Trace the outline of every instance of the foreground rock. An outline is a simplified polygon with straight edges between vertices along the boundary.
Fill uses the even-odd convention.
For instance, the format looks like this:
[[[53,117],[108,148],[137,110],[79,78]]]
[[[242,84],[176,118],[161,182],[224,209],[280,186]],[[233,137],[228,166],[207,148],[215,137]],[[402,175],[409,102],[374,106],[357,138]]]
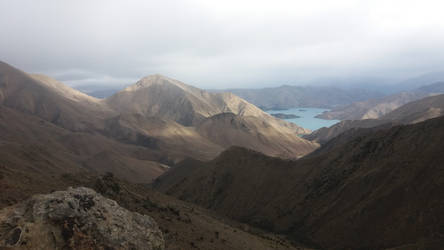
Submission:
[[[59,191],[45,195],[37,195],[19,204],[0,210],[0,248],[5,247],[25,249],[154,249],[164,249],[164,242],[162,234],[154,220],[148,216],[129,211],[119,206],[115,201],[105,198],[91,189],[82,187],[76,189],[71,188],[66,191]]]

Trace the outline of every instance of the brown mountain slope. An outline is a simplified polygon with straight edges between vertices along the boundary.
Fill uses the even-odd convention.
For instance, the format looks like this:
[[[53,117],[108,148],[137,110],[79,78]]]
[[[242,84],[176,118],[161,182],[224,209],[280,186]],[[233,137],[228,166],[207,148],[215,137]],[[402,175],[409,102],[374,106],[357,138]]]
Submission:
[[[313,154],[296,161],[288,161],[267,157],[258,153],[239,148],[231,148],[211,162],[188,161],[164,174],[154,183],[158,189],[181,199],[196,203],[242,221],[278,232],[286,233],[297,239],[302,239],[322,248],[335,249],[380,249],[405,245],[444,243],[444,192],[444,170],[442,148],[444,148],[444,118],[436,118],[421,123],[368,132],[364,129],[345,140],[341,140],[347,133],[335,139]]]
[[[136,182],[148,182],[165,171],[165,167],[154,161],[160,161],[161,155],[157,151],[133,145],[122,144],[98,134],[93,134],[82,132],[75,132],[65,129],[32,115],[26,114],[4,106],[0,104],[0,166],[7,169],[21,172],[26,175],[40,175],[50,179],[52,175],[58,175],[64,173],[87,171],[102,173],[111,171],[128,180]],[[13,186],[21,183],[20,175],[16,175],[17,179],[13,178],[6,180]]]
[[[180,155],[179,150],[193,149],[188,156],[204,160],[213,158],[224,149],[230,146],[239,145],[258,150],[269,155],[293,158],[302,156],[314,150],[318,145],[300,138],[296,135],[305,133],[309,131],[290,123],[275,118],[242,99],[230,93],[210,93],[185,84],[176,80],[159,75],[154,75],[143,78],[135,84],[110,97],[105,100],[108,105],[119,112],[125,117],[133,116],[141,120],[160,119],[169,123],[167,128],[152,130],[149,125],[141,125],[133,120],[129,122],[123,122],[128,127],[137,128],[137,130],[150,136],[158,138],[163,142],[170,142],[164,147],[170,149],[176,155]],[[228,113],[233,114],[233,120],[242,121],[249,129],[244,129],[235,125],[226,119],[221,119]],[[185,159],[179,157],[175,159]]]
[[[100,127],[100,120],[108,116],[112,115],[112,111],[104,105],[101,100],[87,96],[56,81],[47,77],[38,75],[31,76],[5,63],[0,62],[0,103],[8,107],[30,114],[36,115],[59,126],[76,131],[80,131]]]
[[[280,126],[276,128],[273,123],[269,123],[253,116],[239,116],[232,113],[222,113],[208,118],[199,124],[196,129],[199,134],[218,145],[234,145],[252,149],[261,152],[268,152],[268,154],[285,158],[291,158],[300,157],[313,151],[313,143],[302,139],[290,128]]]

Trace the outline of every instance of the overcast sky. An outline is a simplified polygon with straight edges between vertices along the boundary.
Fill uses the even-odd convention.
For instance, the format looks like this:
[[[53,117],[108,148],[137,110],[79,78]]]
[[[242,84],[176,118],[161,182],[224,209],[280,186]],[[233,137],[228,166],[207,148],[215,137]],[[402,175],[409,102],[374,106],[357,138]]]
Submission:
[[[291,0],[287,1],[235,0],[214,1],[206,0],[160,1],[64,0],[0,0],[0,59],[28,72],[44,73],[75,87],[84,84],[121,85],[131,84],[141,77],[156,73],[163,74],[202,88],[257,87],[287,84],[301,84],[333,78],[338,79],[372,78],[394,81],[424,73],[444,70],[444,1],[375,0],[371,1],[347,0]]]

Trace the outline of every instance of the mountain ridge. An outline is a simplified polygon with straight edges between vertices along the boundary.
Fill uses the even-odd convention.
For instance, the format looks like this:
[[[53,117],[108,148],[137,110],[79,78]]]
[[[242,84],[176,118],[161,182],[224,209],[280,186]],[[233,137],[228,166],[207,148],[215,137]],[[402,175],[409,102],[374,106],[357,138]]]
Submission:
[[[369,128],[381,126],[392,126],[400,124],[410,124],[419,122],[444,115],[444,94],[439,95],[434,95],[410,102],[388,113],[377,119],[348,120],[342,121],[328,128],[322,128],[315,131],[310,134],[302,136],[306,139],[318,142],[322,144],[344,132],[351,129],[364,128]]]
[[[383,116],[407,103],[438,94],[444,93],[444,82],[435,82],[431,84],[424,85],[414,90],[397,93],[380,98],[367,100],[353,103],[344,107],[335,108],[329,111],[327,111],[317,116],[318,118],[327,119],[350,120],[373,119],[381,118]]]

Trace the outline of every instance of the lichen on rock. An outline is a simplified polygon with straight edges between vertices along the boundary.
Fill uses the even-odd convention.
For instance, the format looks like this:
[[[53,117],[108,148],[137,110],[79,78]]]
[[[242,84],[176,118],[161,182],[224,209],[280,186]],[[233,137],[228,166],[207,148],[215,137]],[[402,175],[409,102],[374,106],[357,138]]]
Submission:
[[[127,210],[119,206],[115,201],[105,198],[91,189],[83,187],[70,188],[66,191],[59,191],[44,195],[37,195],[19,204],[0,210],[0,248],[5,247],[25,249],[155,249],[164,249],[164,241],[163,236],[156,223],[151,217]]]

